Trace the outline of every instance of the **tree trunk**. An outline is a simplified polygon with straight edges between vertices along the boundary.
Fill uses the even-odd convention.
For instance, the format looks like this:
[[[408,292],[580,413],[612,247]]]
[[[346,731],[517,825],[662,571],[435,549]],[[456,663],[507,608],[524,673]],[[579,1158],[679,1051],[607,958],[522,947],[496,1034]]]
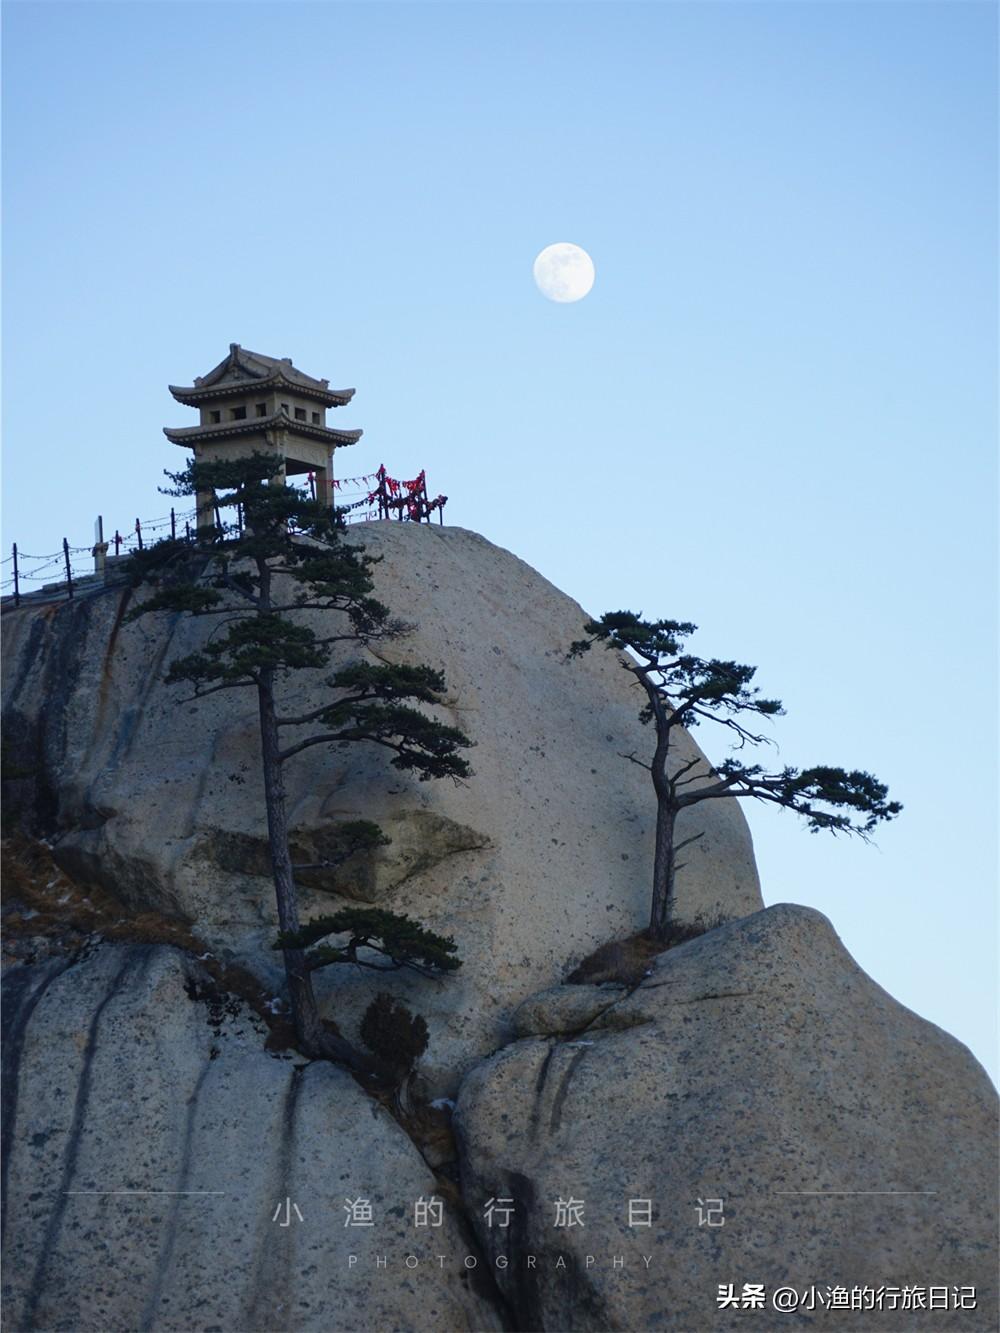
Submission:
[[[296,887],[290,859],[285,801],[273,691],[273,671],[264,668],[259,675],[258,690],[263,770],[270,856],[276,893],[279,927],[282,932],[295,933],[300,927]],[[358,1071],[370,1072],[371,1063],[348,1042],[324,1026],[319,1015],[305,952],[301,949],[285,949],[283,954],[295,1031],[303,1052],[313,1057],[337,1060]]]
[[[300,926],[297,897],[289,852],[284,790],[279,756],[279,746],[274,704],[272,671],[261,671],[258,689],[263,771],[270,860],[272,865],[280,930],[284,933],[296,932]],[[304,949],[288,949],[283,952],[295,1029],[310,1054],[319,1028],[319,1021],[310,976],[305,966]]]
[[[674,832],[676,813],[671,802],[657,792],[658,799],[652,897],[649,931],[650,937],[655,940],[664,941],[675,910]]]
[[[677,812],[675,801],[675,790],[668,776],[667,767],[671,736],[671,723],[654,688],[643,678],[655,719],[657,731],[657,743],[650,770],[657,802],[657,808],[652,897],[648,934],[652,940],[664,942],[674,911],[674,828]]]

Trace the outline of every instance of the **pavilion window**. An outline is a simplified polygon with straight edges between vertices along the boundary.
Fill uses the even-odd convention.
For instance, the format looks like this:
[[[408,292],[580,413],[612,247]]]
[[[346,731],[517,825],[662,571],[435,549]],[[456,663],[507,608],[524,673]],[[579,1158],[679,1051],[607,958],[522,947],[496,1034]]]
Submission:
[[[235,420],[242,420],[246,418],[247,414],[246,405],[230,408],[230,419]]]
[[[267,403],[258,403],[255,408],[257,417],[265,417],[267,413]]]
[[[306,421],[306,409],[297,406],[294,410],[294,416],[296,420]]]
[[[210,423],[217,424],[221,422],[221,410],[210,410]]]
[[[286,415],[289,411],[289,403],[281,403],[281,409]]]
[[[311,419],[313,424],[320,425],[320,413],[314,410],[311,414]]]

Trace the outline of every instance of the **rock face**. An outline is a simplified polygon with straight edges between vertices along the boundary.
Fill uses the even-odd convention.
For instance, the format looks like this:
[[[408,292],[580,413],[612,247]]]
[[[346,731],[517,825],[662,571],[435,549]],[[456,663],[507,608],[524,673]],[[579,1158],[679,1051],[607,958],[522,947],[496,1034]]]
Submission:
[[[99,1333],[208,1329],[245,1333],[267,1330],[493,1330],[503,1327],[488,1286],[479,1292],[463,1261],[470,1244],[459,1212],[449,1206],[434,1232],[414,1230],[413,1203],[435,1195],[435,1179],[400,1126],[337,1067],[268,1056],[256,1016],[235,1002],[209,1006],[190,995],[198,979],[191,963],[173,948],[105,944],[80,963],[55,960],[11,970],[4,979],[4,1108],[5,1324],[12,1329]],[[347,1202],[368,1200],[375,1226],[345,1228]],[[415,1273],[404,1264],[410,1253],[421,1263]],[[433,1262],[436,1251],[449,1254],[447,1267]]]
[[[811,909],[781,905],[725,926],[662,955],[639,987],[559,986],[523,1004],[514,1021],[522,1038],[478,1066],[462,1085],[457,1112],[464,1192],[483,1247],[508,1263],[497,1274],[521,1328],[556,1330],[662,1329],[685,1333],[741,1327],[751,1319],[762,1328],[959,1329],[984,1333],[997,1327],[996,1258],[996,1095],[985,1073],[963,1045],[893,1001],[856,966],[823,916]],[[945,1286],[949,1303],[961,1287],[977,1287],[978,1309],[825,1309],[779,1314],[770,1305],[774,1288]],[[718,1285],[731,1283],[739,1300],[744,1282],[765,1284],[767,1311],[718,1309]],[[519,1205],[508,1229],[488,1226],[473,1201],[510,1197]],[[556,1200],[585,1201],[582,1225],[554,1228]],[[631,1199],[652,1201],[652,1226],[627,1226]]]
[[[452,1092],[459,1073],[509,1035],[506,1016],[527,994],[558,981],[569,963],[646,923],[655,803],[648,775],[619,756],[649,751],[653,736],[638,721],[639,689],[610,653],[595,650],[578,662],[563,661],[569,643],[580,635],[585,612],[517,558],[462,529],[386,522],[359,526],[356,539],[380,559],[377,591],[397,615],[418,624],[414,633],[377,649],[386,660],[422,662],[444,669],[450,691],[441,715],[475,740],[469,784],[420,783],[394,769],[375,747],[306,751],[286,767],[294,854],[315,862],[339,820],[376,819],[392,839],[391,847],[332,878],[306,876],[305,915],[333,910],[348,899],[381,903],[455,936],[465,967],[446,985],[395,975],[387,987],[426,1016],[432,1036],[425,1067],[440,1092]],[[133,910],[151,909],[184,917],[215,954],[239,957],[278,986],[273,889],[267,870],[255,700],[248,689],[214,695],[200,704],[184,703],[185,689],[161,683],[168,662],[201,646],[210,626],[165,614],[124,625],[129,594],[113,589],[5,616],[7,747],[18,759],[7,805],[52,842],[59,863],[79,880],[110,888]],[[735,800],[690,811],[682,836],[705,833],[689,850],[679,881],[679,916],[683,921],[736,919],[762,906],[748,829]],[[345,967],[320,973],[325,1005],[350,1034],[371,997],[371,981]],[[325,699],[321,673],[296,673],[286,698],[298,712]]]
[[[5,913],[16,934],[4,983],[3,1172],[6,1318],[10,1328],[88,1333],[263,1333],[650,1330],[691,1333],[744,1326],[984,1333],[996,1328],[996,1097],[982,1070],[960,1044],[894,1002],[855,966],[824,917],[803,907],[761,908],[748,831],[734,801],[694,809],[680,837],[700,830],[679,881],[680,923],[725,923],[653,959],[634,945],[598,950],[646,922],[655,807],[646,775],[619,756],[649,749],[634,681],[606,651],[564,663],[585,613],[513,556],[462,530],[378,523],[356,534],[379,557],[379,595],[420,629],[377,650],[386,658],[443,668],[450,690],[439,714],[475,739],[469,784],[412,782],[374,750],[306,751],[287,771],[293,857],[320,862],[344,819],[378,820],[393,843],[338,870],[303,876],[305,916],[355,901],[383,904],[456,937],[465,966],[448,984],[390,975],[381,984],[426,1016],[432,1042],[421,1068],[431,1094],[459,1092],[460,1191],[446,1109],[413,1099],[407,1115],[336,1067],[284,1051],[270,996],[281,986],[257,760],[257,718],[249,690],[191,703],[161,681],[168,662],[201,646],[209,627],[167,615],[125,625],[129,595],[118,587],[5,615],[7,819],[41,843],[17,839]],[[320,972],[324,1006],[351,1038],[376,987],[349,968]],[[877,1309],[830,1306],[832,1290],[882,1290]],[[778,1286],[813,1295],[814,1308],[780,1313],[771,1304]],[[294,680],[297,712],[324,699],[320,676]],[[945,1290],[947,1313],[884,1291]],[[440,1200],[440,1225],[421,1231],[414,1205]],[[763,1285],[765,1309],[746,1308],[744,1284]],[[719,1308],[718,1292],[731,1284],[740,1309]],[[975,1286],[977,1308],[957,1308]]]

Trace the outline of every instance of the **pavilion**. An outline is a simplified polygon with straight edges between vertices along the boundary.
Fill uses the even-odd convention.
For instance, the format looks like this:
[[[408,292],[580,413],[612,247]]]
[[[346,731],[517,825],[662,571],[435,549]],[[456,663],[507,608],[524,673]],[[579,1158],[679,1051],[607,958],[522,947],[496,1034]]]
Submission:
[[[358,442],[362,430],[336,430],[326,425],[326,410],[350,403],[355,389],[331,390],[327,379],[316,379],[295,368],[289,358],[277,359],[231,344],[228,357],[189,387],[169,385],[171,394],[179,403],[199,409],[199,424],[163,431],[173,443],[193,449],[196,462],[222,461],[247,456],[255,452],[277,453],[284,462],[278,478],[313,473],[317,500],[333,505],[333,458],[335,450]],[[208,528],[214,524],[214,497],[209,491],[197,495],[198,528]]]

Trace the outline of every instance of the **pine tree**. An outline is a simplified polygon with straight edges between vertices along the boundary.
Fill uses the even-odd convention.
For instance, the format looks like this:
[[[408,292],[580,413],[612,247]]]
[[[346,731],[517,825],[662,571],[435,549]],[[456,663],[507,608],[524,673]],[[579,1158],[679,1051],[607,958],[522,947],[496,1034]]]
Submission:
[[[258,453],[245,458],[207,463],[191,460],[182,472],[170,474],[173,496],[214,491],[223,521],[216,529],[200,530],[195,541],[167,540],[134,555],[129,565],[133,584],[152,585],[152,595],[130,612],[129,620],[161,610],[214,619],[215,629],[200,650],[169,663],[166,682],[190,686],[194,700],[225,690],[252,689],[256,693],[261,745],[261,766],[279,929],[295,1031],[304,1053],[340,1061],[355,1069],[370,1069],[370,1060],[319,1018],[311,977],[319,956],[305,952],[321,936],[301,923],[286,813],[284,767],[295,756],[316,745],[375,744],[392,752],[392,765],[426,780],[445,777],[461,780],[472,772],[459,750],[472,744],[459,729],[436,720],[418,706],[439,704],[446,684],[442,673],[424,665],[388,665],[364,660],[359,653],[367,644],[406,632],[373,595],[372,569],[378,561],[346,540],[343,514],[314,501],[284,481],[279,457]],[[383,911],[362,942],[380,939],[390,966],[415,965],[422,971],[445,972],[457,967],[453,942],[425,931],[421,952],[408,920]],[[356,646],[359,657],[324,677],[330,699],[303,713],[282,711],[282,686],[295,671],[326,669],[337,644]],[[386,841],[377,826],[362,820],[343,829],[346,853]],[[354,943],[328,952],[323,962],[359,961],[358,923],[347,911],[343,927]],[[308,611],[324,613],[319,632],[303,619]],[[415,948],[408,954],[399,941],[405,936]],[[321,934],[340,930],[339,920]]]
[[[639,717],[643,723],[655,722],[656,744],[650,764],[632,755],[623,756],[650,772],[658,804],[649,937],[664,942],[670,934],[676,913],[675,890],[678,852],[704,835],[697,833],[676,843],[675,826],[680,812],[706,800],[748,797],[792,810],[804,818],[811,832],[848,833],[867,840],[878,823],[894,818],[903,806],[887,799],[888,789],[868,772],[821,766],[800,770],[790,767],[768,773],[761,764],[746,764],[732,756],[714,767],[699,756],[676,767],[673,761],[678,728],[691,728],[708,719],[733,732],[737,747],[764,744],[769,738],[748,728],[746,719],[776,717],[784,712],[779,700],[762,698],[751,683],[757,668],[730,661],[703,659],[683,652],[684,642],[697,629],[693,624],[668,620],[648,621],[629,611],[617,611],[585,623],[586,637],[571,644],[568,657],[578,657],[598,642],[622,653],[621,664],[641,683],[647,699]]]

